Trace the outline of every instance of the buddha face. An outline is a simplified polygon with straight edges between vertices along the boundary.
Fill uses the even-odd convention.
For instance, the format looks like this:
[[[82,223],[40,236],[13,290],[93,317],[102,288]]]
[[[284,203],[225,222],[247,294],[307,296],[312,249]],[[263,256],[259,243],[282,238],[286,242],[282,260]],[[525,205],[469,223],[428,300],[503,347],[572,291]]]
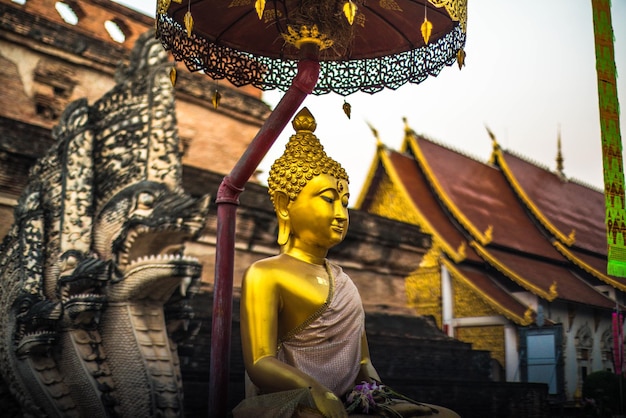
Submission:
[[[348,211],[349,188],[346,180],[339,180],[330,174],[321,174],[312,178],[300,192],[295,200],[290,201],[287,208],[290,227],[290,244],[300,249],[310,253],[327,250],[340,242],[345,238],[349,224]]]

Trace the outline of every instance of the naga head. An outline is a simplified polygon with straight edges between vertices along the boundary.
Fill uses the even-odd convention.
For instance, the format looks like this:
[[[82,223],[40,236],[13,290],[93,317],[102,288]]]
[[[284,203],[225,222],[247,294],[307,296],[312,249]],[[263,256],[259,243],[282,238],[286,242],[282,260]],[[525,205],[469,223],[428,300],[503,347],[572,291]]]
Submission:
[[[192,279],[199,277],[202,270],[198,260],[184,254],[185,242],[196,237],[203,227],[205,217],[208,211],[208,198],[196,199],[185,194],[170,190],[165,184],[148,181],[142,181],[118,193],[103,208],[96,218],[94,228],[98,233],[94,238],[94,249],[102,259],[110,260],[111,268],[111,281],[107,290],[109,301],[118,301],[136,299],[145,299],[166,301],[172,293],[173,287],[180,285],[181,292],[184,294]]]

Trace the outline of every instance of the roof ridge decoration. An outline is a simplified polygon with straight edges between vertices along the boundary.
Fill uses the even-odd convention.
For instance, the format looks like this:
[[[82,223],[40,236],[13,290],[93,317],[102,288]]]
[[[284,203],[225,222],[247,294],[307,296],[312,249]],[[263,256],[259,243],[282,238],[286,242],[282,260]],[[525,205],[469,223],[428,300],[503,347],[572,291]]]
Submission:
[[[480,294],[483,298],[492,308],[505,317],[519,325],[524,326],[532,324],[534,320],[533,315],[534,311],[528,306],[523,317],[520,316],[514,313],[487,295],[476,286],[471,279],[467,278],[462,272],[457,269],[455,265],[444,257],[440,257],[439,260],[448,270],[453,277],[459,280],[476,292]],[[521,301],[520,304],[524,305]]]
[[[507,149],[506,152],[514,156],[537,167],[545,170],[552,174],[556,175],[564,181],[576,184],[580,186],[585,187],[594,191],[603,193],[602,189],[598,187],[579,179],[572,177],[568,177],[564,175],[560,176],[557,172],[552,171],[547,164],[542,163],[527,156],[525,156],[516,151]]]
[[[524,161],[548,172],[552,174],[558,175],[558,173],[551,171],[548,165],[540,162],[527,156],[523,155],[516,151],[507,149],[506,152]],[[559,176],[563,180],[598,192],[603,193],[603,190],[591,184],[576,178],[564,176]],[[494,145],[494,147],[488,163],[493,165],[495,162],[495,155],[496,147],[502,152],[502,148],[497,141],[495,136],[491,130],[487,127],[486,128]]]
[[[556,170],[558,176],[563,180],[567,180],[564,171],[564,159],[562,151],[561,129],[559,124],[557,139],[557,143]]]
[[[532,293],[545,299],[551,302],[558,296],[557,285],[556,281],[554,281],[547,292],[546,291],[531,283],[502,263],[485,248],[475,241],[469,243],[484,260],[506,276],[518,284]]]
[[[600,280],[605,283],[621,291],[626,291],[626,284],[620,282],[614,279],[609,276],[604,274],[591,266],[576,256],[570,251],[560,242],[554,240],[553,244],[556,249],[566,258],[587,272]]]
[[[421,138],[448,150],[452,151],[458,154],[480,163],[484,164],[481,158],[478,157],[478,156],[464,150],[455,147],[433,138],[426,134],[422,133],[418,133],[413,129],[406,125],[405,130],[405,137],[400,149],[399,152],[406,152],[408,145],[408,140],[413,137]],[[406,122],[406,118],[402,119]]]
[[[575,242],[575,230],[572,230],[567,236],[562,232],[547,218],[526,193],[523,188],[514,175],[508,165],[501,149],[494,134],[487,128],[490,136],[493,142],[492,163],[498,166],[503,174],[506,180],[523,203],[530,211],[533,216],[539,221],[541,225],[553,235],[557,239],[568,246],[572,246]]]
[[[416,161],[422,169],[428,181],[433,188],[436,194],[449,210],[458,222],[477,240],[483,245],[487,245],[491,242],[493,234],[493,225],[489,225],[484,232],[480,232],[473,224],[454,203],[448,196],[439,183],[419,147],[416,136],[408,136],[406,140],[415,157]]]
[[[403,196],[413,209],[415,214],[419,220],[420,224],[419,226],[427,233],[433,235],[433,243],[437,242],[448,256],[456,262],[458,263],[465,259],[466,255],[465,251],[466,245],[464,241],[461,242],[456,250],[448,243],[430,223],[415,204],[400,179],[384,149],[381,149],[377,152],[381,162],[391,181],[393,183],[399,188]]]

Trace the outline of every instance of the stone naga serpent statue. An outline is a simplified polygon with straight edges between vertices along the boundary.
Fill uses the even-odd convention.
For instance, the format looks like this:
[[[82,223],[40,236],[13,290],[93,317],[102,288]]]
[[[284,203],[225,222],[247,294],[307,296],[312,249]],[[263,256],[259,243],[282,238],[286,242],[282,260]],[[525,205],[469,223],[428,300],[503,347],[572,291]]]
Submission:
[[[208,198],[193,199],[182,190],[180,150],[175,117],[174,96],[166,53],[152,34],[144,34],[132,51],[130,63],[118,69],[115,87],[90,107],[84,99],[71,103],[52,132],[57,144],[31,170],[29,182],[16,206],[14,224],[0,247],[0,405],[3,416],[46,417],[169,417],[183,416],[182,382],[176,347],[177,338],[184,336],[190,308],[188,287],[198,285],[201,267],[197,260],[183,255],[185,241],[196,239],[204,225],[208,210]]]

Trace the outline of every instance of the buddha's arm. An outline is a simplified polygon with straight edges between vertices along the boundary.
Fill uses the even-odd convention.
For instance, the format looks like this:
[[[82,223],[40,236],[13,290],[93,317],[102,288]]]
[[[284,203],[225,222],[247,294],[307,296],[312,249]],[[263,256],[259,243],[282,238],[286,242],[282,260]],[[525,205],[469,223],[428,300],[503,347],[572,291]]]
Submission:
[[[245,367],[252,382],[265,392],[273,392],[301,388],[310,388],[317,407],[325,416],[338,417],[346,416],[345,410],[342,403],[333,395],[331,391],[313,378],[297,369],[276,359],[278,320],[278,313],[280,309],[280,297],[277,285],[273,277],[267,277],[253,265],[246,273],[243,281],[241,303],[241,332],[243,356]]]
[[[367,339],[365,330],[362,335],[361,350],[360,372],[357,378],[357,384],[363,381],[369,381],[374,380],[380,382],[381,380],[378,374],[371,361],[368,345]]]

